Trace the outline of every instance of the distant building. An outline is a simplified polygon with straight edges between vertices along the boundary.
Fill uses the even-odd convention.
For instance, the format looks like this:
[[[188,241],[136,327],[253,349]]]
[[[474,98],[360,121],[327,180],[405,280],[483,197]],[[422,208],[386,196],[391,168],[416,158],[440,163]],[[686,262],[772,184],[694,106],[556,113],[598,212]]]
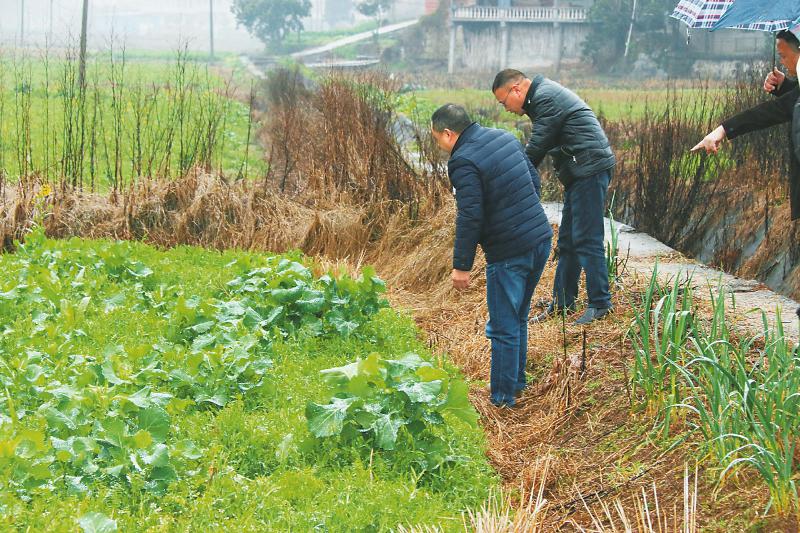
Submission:
[[[563,63],[578,63],[581,59],[583,42],[589,33],[588,12],[594,0],[454,0],[450,7],[448,73],[458,69],[483,70],[506,68],[560,68]],[[711,32],[696,29],[692,34],[691,44],[687,46],[687,55],[697,59],[750,59],[765,50],[765,35],[759,32],[727,31]],[[629,13],[619,15],[628,18]],[[678,21],[671,22],[679,26]]]

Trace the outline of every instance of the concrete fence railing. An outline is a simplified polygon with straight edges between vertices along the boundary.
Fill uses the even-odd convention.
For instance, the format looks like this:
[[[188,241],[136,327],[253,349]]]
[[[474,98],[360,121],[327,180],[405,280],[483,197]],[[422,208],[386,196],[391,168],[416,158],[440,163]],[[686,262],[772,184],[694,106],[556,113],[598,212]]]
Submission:
[[[577,23],[586,22],[588,10],[584,8],[566,7],[514,7],[504,8],[493,6],[476,6],[472,7],[459,7],[452,10],[450,19],[455,22],[464,21],[494,21],[517,22],[568,22]]]

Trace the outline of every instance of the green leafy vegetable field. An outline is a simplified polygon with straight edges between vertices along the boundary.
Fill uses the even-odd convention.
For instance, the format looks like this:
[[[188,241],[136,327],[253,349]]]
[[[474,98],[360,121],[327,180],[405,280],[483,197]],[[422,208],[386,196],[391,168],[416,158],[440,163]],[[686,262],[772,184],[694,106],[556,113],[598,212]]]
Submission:
[[[186,247],[161,251],[143,244],[85,240],[51,241],[35,231],[15,253],[0,257],[0,513],[11,528],[56,531],[289,531],[381,531],[404,525],[435,525],[447,530],[463,529],[462,512],[481,505],[498,482],[486,460],[484,438],[466,396],[467,386],[454,369],[427,352],[411,319],[389,308],[382,295],[385,287],[370,268],[354,279],[343,273],[316,274],[322,269],[298,254],[274,256],[244,252],[218,252]]]

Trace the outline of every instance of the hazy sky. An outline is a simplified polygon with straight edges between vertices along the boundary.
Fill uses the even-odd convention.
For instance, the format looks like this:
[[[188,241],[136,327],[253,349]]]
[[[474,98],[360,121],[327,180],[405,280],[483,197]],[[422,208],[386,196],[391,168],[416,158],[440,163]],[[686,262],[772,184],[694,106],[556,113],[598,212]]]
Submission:
[[[209,0],[89,0],[90,10],[89,26],[90,44],[96,47],[103,47],[113,34],[132,48],[155,49],[174,49],[180,41],[187,41],[192,49],[203,50],[208,49],[209,37]],[[29,46],[42,45],[50,32],[52,6],[52,41],[58,44],[71,36],[79,35],[82,0],[0,0],[3,15],[0,19],[0,43],[7,45],[19,44],[20,40],[22,6],[24,5],[24,43]],[[263,45],[244,30],[236,27],[235,20],[230,10],[232,0],[213,0],[215,24],[215,43],[217,51],[240,51],[259,50]]]

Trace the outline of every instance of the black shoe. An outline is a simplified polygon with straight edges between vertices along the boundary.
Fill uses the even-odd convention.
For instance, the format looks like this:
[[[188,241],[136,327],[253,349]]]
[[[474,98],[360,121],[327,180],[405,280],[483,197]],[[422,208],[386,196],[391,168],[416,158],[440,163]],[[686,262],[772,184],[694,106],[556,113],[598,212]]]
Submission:
[[[565,308],[563,307],[556,307],[552,302],[544,311],[536,315],[529,320],[530,323],[541,323],[555,317],[561,316],[561,314]],[[566,307],[567,314],[574,312],[574,307]]]
[[[613,308],[598,308],[588,307],[582,316],[575,321],[575,325],[586,325],[594,321],[602,319],[613,311]]]
[[[800,307],[798,307],[796,311],[796,313],[799,319],[800,317]]]

